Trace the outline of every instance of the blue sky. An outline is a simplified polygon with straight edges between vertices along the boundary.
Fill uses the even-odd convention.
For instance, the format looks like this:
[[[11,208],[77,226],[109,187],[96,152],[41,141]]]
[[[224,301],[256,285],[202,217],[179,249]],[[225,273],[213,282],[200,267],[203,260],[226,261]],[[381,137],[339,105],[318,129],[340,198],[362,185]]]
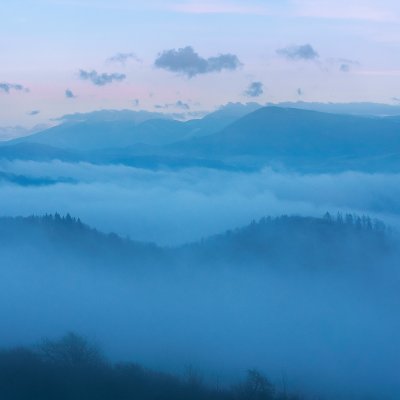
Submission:
[[[32,126],[67,113],[89,111],[102,108],[158,109],[162,107],[170,112],[188,112],[187,104],[191,112],[210,110],[229,101],[243,101],[276,102],[289,100],[346,102],[351,101],[371,101],[391,103],[400,95],[400,2],[392,0],[263,0],[234,1],[230,0],[197,1],[73,0],[3,0],[1,7],[3,16],[0,28],[0,46],[2,57],[0,68],[0,126],[24,125]],[[249,91],[254,83],[262,84],[262,90]],[[156,62],[163,55],[162,62]]]

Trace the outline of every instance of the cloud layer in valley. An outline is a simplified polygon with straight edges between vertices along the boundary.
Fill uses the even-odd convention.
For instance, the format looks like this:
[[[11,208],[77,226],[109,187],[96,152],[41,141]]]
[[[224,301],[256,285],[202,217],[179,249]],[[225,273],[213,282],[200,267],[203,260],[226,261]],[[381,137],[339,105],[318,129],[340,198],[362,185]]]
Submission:
[[[159,264],[158,273],[140,273],[140,267],[127,271],[112,261],[112,268],[101,268],[97,259],[74,257],[70,246],[54,247],[53,236],[38,249],[28,238],[21,246],[19,232],[14,246],[2,246],[2,264],[0,286],[0,315],[7,329],[2,338],[1,346],[30,344],[45,336],[59,336],[70,330],[95,338],[113,359],[134,361],[158,369],[181,372],[184,365],[191,364],[205,372],[207,378],[230,384],[247,368],[257,368],[268,374],[274,382],[282,382],[282,375],[289,380],[291,390],[299,388],[316,396],[328,393],[335,399],[365,399],[369,393],[383,399],[396,399],[400,390],[397,373],[399,364],[397,354],[398,338],[392,335],[399,330],[398,311],[398,276],[384,263],[379,263],[379,276],[365,268],[361,256],[361,268],[313,271],[306,269],[288,274],[286,270],[250,268],[237,259],[233,265],[207,269],[208,263],[191,264],[177,272]],[[369,174],[350,172],[335,174],[306,175],[278,172],[268,169],[253,173],[232,172],[209,169],[162,170],[154,171],[121,166],[108,166],[55,162],[43,163],[2,160],[0,164],[0,177],[12,173],[22,176],[60,179],[60,184],[21,186],[1,180],[0,208],[2,215],[24,215],[53,213],[70,214],[105,232],[113,231],[133,239],[172,245],[187,242],[247,224],[252,220],[268,215],[294,214],[322,216],[326,211],[366,213],[400,226],[400,174]],[[74,183],[64,183],[67,177]]]
[[[400,208],[398,204],[400,193],[400,174],[368,174],[349,172],[335,174],[305,175],[275,172],[269,169],[250,174],[206,169],[190,169],[174,171],[152,171],[120,166],[96,166],[88,164],[69,164],[58,162],[46,163],[1,161],[0,171],[24,176],[70,179],[74,184],[61,183],[43,187],[25,187],[13,185],[4,181],[1,184],[2,195],[0,199],[0,206],[3,215],[23,215],[53,213],[69,213],[104,231],[114,231],[122,235],[128,235],[135,240],[152,241],[163,244],[176,244],[194,240],[246,224],[253,219],[269,215],[293,214],[322,216],[327,210],[334,214],[338,211],[364,213],[379,217],[390,223],[400,226]]]

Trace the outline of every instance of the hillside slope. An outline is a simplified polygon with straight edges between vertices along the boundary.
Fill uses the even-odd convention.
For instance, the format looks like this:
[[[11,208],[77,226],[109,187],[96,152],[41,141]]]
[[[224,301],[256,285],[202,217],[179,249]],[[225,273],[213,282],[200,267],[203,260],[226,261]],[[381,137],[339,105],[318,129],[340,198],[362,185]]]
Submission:
[[[134,269],[156,265],[168,268],[180,265],[195,270],[211,266],[261,266],[269,268],[291,267],[322,270],[350,268],[356,270],[391,262],[398,256],[398,246],[381,222],[349,215],[345,219],[341,217],[337,220],[331,217],[319,218],[294,217],[266,218],[244,227],[191,244],[172,248],[162,248],[153,244],[136,242],[121,238],[114,234],[104,234],[83,224],[78,220],[67,216],[63,218],[58,215],[54,216],[19,218],[0,218],[0,252],[5,260],[10,259],[29,264],[37,260],[37,266],[41,263],[44,255],[55,263],[67,264],[73,260],[84,266],[102,266],[112,269],[121,267]],[[24,252],[12,253],[16,248],[25,248]]]

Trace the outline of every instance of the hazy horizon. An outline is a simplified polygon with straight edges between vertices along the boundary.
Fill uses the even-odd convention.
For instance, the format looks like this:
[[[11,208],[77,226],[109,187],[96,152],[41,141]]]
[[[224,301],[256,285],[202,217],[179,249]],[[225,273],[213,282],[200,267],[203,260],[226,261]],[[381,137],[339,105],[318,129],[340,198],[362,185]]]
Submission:
[[[6,17],[0,29],[2,36],[8,39],[1,44],[5,61],[0,67],[0,116],[3,126],[34,125],[65,114],[103,109],[138,109],[155,110],[160,106],[174,112],[211,110],[224,103],[256,99],[263,103],[289,101],[347,102],[360,101],[399,104],[400,87],[395,78],[400,74],[396,32],[400,19],[400,7],[394,0],[385,0],[378,3],[370,0],[354,0],[350,3],[306,0],[265,1],[253,0],[244,3],[236,0],[199,1],[195,0],[151,1],[146,2],[118,0],[110,4],[104,0],[22,1],[4,0],[2,8]],[[214,88],[211,97],[208,88]]]

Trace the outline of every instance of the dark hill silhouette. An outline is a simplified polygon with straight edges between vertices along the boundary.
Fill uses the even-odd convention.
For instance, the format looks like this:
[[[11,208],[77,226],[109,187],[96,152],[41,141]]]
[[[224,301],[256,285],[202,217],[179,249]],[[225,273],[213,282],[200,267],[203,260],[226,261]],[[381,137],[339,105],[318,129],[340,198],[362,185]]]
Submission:
[[[183,377],[152,370],[131,362],[114,363],[106,360],[99,348],[91,344],[84,338],[72,333],[70,333],[58,340],[46,339],[33,348],[25,347],[0,350],[0,397],[5,400],[27,400],[42,399],[75,400],[79,399],[94,400],[123,400],[127,399],[164,400],[300,400],[300,397],[286,393],[281,393],[260,371],[248,369],[246,378],[235,385],[222,387],[205,383],[201,375],[189,367]]]

